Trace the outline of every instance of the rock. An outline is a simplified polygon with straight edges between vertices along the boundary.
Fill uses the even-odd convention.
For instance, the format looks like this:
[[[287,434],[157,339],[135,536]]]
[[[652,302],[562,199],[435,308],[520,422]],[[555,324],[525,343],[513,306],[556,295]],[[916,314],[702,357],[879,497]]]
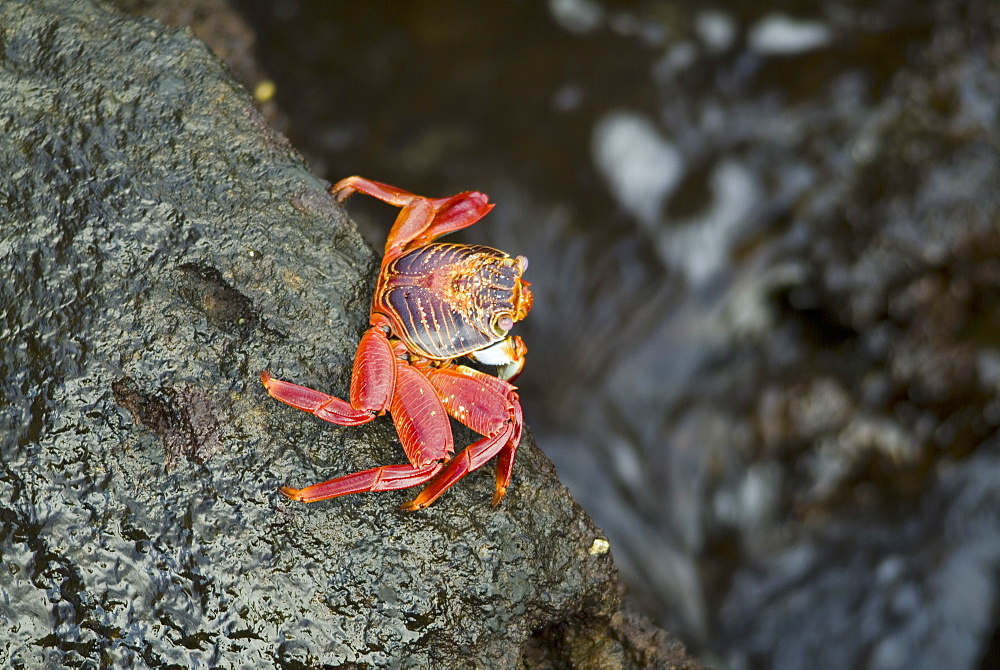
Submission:
[[[552,465],[528,436],[520,448],[513,486],[500,510],[491,511],[492,472],[473,473],[425,512],[407,514],[396,509],[407,493],[356,495],[310,506],[287,501],[277,494],[279,484],[302,485],[359,468],[403,459],[389,420],[355,428],[332,427],[269,399],[257,379],[261,370],[344,395],[373,283],[376,257],[286,140],[270,129],[245,92],[202,43],[185,30],[169,29],[150,19],[126,17],[92,1],[0,2],[0,208],[5,228],[0,250],[7,272],[0,284],[0,417],[4,431],[0,446],[0,666],[16,668],[81,667],[522,667],[539,650],[558,667],[583,667],[578,642],[596,640],[612,667],[685,663],[683,652],[641,635],[643,621],[624,626],[612,555],[590,550],[602,536],[558,481]]]
[[[189,28],[197,38],[203,41],[230,69],[234,75],[248,90],[253,91],[258,108],[272,126],[284,132],[288,126],[288,122],[273,98],[274,86],[260,67],[255,56],[256,35],[253,29],[231,3],[226,0],[111,0],[115,7],[126,14],[151,17],[168,26]]]
[[[995,658],[1000,565],[1000,500],[996,487],[1000,453],[997,381],[1000,269],[1000,106],[996,97],[977,94],[1000,86],[1000,14],[993,2],[943,0],[926,5],[933,21],[919,47],[910,50],[876,105],[838,142],[852,157],[842,177],[833,175],[798,202],[795,219],[798,235],[785,235],[779,261],[804,269],[799,278],[773,291],[768,299],[778,318],[734,358],[754,361],[744,378],[746,414],[732,418],[764,438],[753,448],[754,467],[771,467],[784,499],[756,519],[739,520],[744,563],[731,573],[717,619],[727,667],[982,668]],[[717,368],[706,375],[710,384],[724,379]],[[720,386],[705,404],[727,394]]]

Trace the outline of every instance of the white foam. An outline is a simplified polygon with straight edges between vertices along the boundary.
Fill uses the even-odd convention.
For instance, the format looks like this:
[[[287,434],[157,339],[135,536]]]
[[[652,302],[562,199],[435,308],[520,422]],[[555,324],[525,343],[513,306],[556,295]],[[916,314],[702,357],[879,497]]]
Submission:
[[[751,49],[761,54],[770,55],[789,55],[814,50],[828,45],[832,38],[832,32],[828,25],[818,21],[800,20],[781,14],[769,14],[758,21],[750,30],[748,40]]]
[[[598,122],[594,130],[592,145],[596,167],[606,180],[613,196],[621,207],[650,229],[655,227],[665,199],[680,181],[683,167],[681,155],[677,148],[664,137],[649,119],[642,115],[630,112],[613,112]]]

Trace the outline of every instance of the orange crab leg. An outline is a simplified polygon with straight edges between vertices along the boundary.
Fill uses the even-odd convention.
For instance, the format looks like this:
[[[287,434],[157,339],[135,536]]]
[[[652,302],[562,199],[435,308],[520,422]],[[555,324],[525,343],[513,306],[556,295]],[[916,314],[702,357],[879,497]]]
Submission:
[[[331,192],[338,201],[343,201],[355,192],[361,192],[402,209],[389,233],[385,249],[385,257],[390,259],[410,249],[430,243],[439,236],[470,226],[487,214],[494,206],[483,193],[471,191],[444,198],[434,199],[426,198],[386,184],[352,176],[342,180],[332,187]]]
[[[300,489],[281,487],[280,492],[287,497],[302,502],[313,502],[358,492],[393,490],[407,488],[427,482],[441,470],[444,461],[453,451],[451,428],[443,404],[426,377],[398,358],[396,376],[400,383],[393,394],[390,409],[397,431],[411,464],[382,466],[346,475]]]
[[[323,420],[340,425],[353,426],[367,423],[389,408],[395,383],[396,359],[384,331],[378,327],[372,327],[363,336],[355,357],[350,393],[351,403],[321,392],[289,382],[273,378],[267,371],[261,372],[261,380],[271,396],[291,406],[308,412]]]
[[[376,413],[354,409],[350,404],[340,399],[312,389],[272,377],[267,370],[260,374],[261,381],[271,396],[291,406],[308,412],[323,420],[340,425],[349,426],[361,425],[375,419]]]
[[[434,462],[417,469],[408,464],[383,466],[362,471],[336,478],[300,489],[284,486],[279,489],[283,495],[293,500],[309,503],[358,492],[394,490],[407,488],[421,484],[432,478],[442,467],[441,462]]]
[[[523,422],[521,408],[513,386],[484,373],[462,366],[443,368],[428,372],[428,377],[441,396],[450,415],[485,437],[469,446],[445,465],[441,471],[416,498],[401,507],[407,510],[417,510],[428,506],[466,474],[484,465],[499,454],[497,476],[497,487],[493,502],[494,506],[498,505],[504,496],[511,477],[515,453],[521,437]]]
[[[390,413],[410,464],[382,466],[346,475],[300,489],[281,487],[281,493],[294,500],[311,502],[363,491],[395,490],[415,486],[428,481],[442,468],[442,464],[454,451],[451,429],[445,408],[437,392],[425,376],[393,354],[391,345],[381,327],[374,326],[363,336],[355,361],[351,387],[351,403],[312,389],[272,378],[266,371],[261,376],[262,382],[273,397],[292,406],[309,412],[322,419],[342,425],[358,425],[369,421],[387,409]]]

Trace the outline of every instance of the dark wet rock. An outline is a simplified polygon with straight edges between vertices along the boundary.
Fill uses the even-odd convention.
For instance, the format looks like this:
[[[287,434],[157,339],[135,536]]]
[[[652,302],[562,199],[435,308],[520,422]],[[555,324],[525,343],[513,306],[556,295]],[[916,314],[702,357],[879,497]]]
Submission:
[[[648,618],[633,611],[621,611],[612,616],[610,622],[569,622],[539,631],[528,644],[522,661],[524,668],[532,670],[544,670],[560,668],[573,668],[577,670],[602,670],[608,668],[658,668],[664,670],[696,670],[703,666],[688,657],[682,643],[651,623]]]
[[[260,318],[249,299],[227,282],[218,269],[207,265],[192,263],[179,266],[177,292],[188,301],[191,306],[201,311],[212,326],[231,333],[249,334],[260,326]]]
[[[181,458],[198,463],[204,463],[220,449],[221,426],[216,407],[203,388],[191,385],[184,385],[176,389],[168,387],[159,392],[147,394],[142,392],[132,379],[125,377],[112,383],[112,391],[116,402],[132,414],[134,422],[153,432],[161,440],[164,450],[164,466],[168,469],[176,465]]]
[[[191,33],[119,14],[99,3],[54,1],[0,2],[0,208],[4,224],[0,253],[7,271],[0,283],[0,572],[0,666],[16,668],[80,667],[522,667],[540,653],[559,667],[595,667],[579,649],[598,648],[610,667],[690,667],[680,651],[642,620],[621,615],[612,555],[600,550],[602,535],[575,504],[529,436],[521,446],[512,487],[500,511],[491,511],[492,473],[474,473],[425,512],[406,514],[396,509],[406,493],[359,495],[309,506],[286,501],[275,492],[279,484],[305,485],[336,473],[403,458],[389,420],[354,429],[329,426],[269,399],[257,381],[260,370],[344,394],[355,344],[364,324],[377,259],[284,138],[270,130],[246,93]]]

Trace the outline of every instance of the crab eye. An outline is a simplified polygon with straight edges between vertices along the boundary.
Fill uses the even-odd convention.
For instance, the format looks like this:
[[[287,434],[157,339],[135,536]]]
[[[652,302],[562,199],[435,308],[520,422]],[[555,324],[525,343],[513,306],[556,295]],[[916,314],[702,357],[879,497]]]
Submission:
[[[492,323],[492,329],[495,335],[499,337],[505,336],[509,330],[511,330],[515,322],[509,314],[504,313],[495,316]]]

